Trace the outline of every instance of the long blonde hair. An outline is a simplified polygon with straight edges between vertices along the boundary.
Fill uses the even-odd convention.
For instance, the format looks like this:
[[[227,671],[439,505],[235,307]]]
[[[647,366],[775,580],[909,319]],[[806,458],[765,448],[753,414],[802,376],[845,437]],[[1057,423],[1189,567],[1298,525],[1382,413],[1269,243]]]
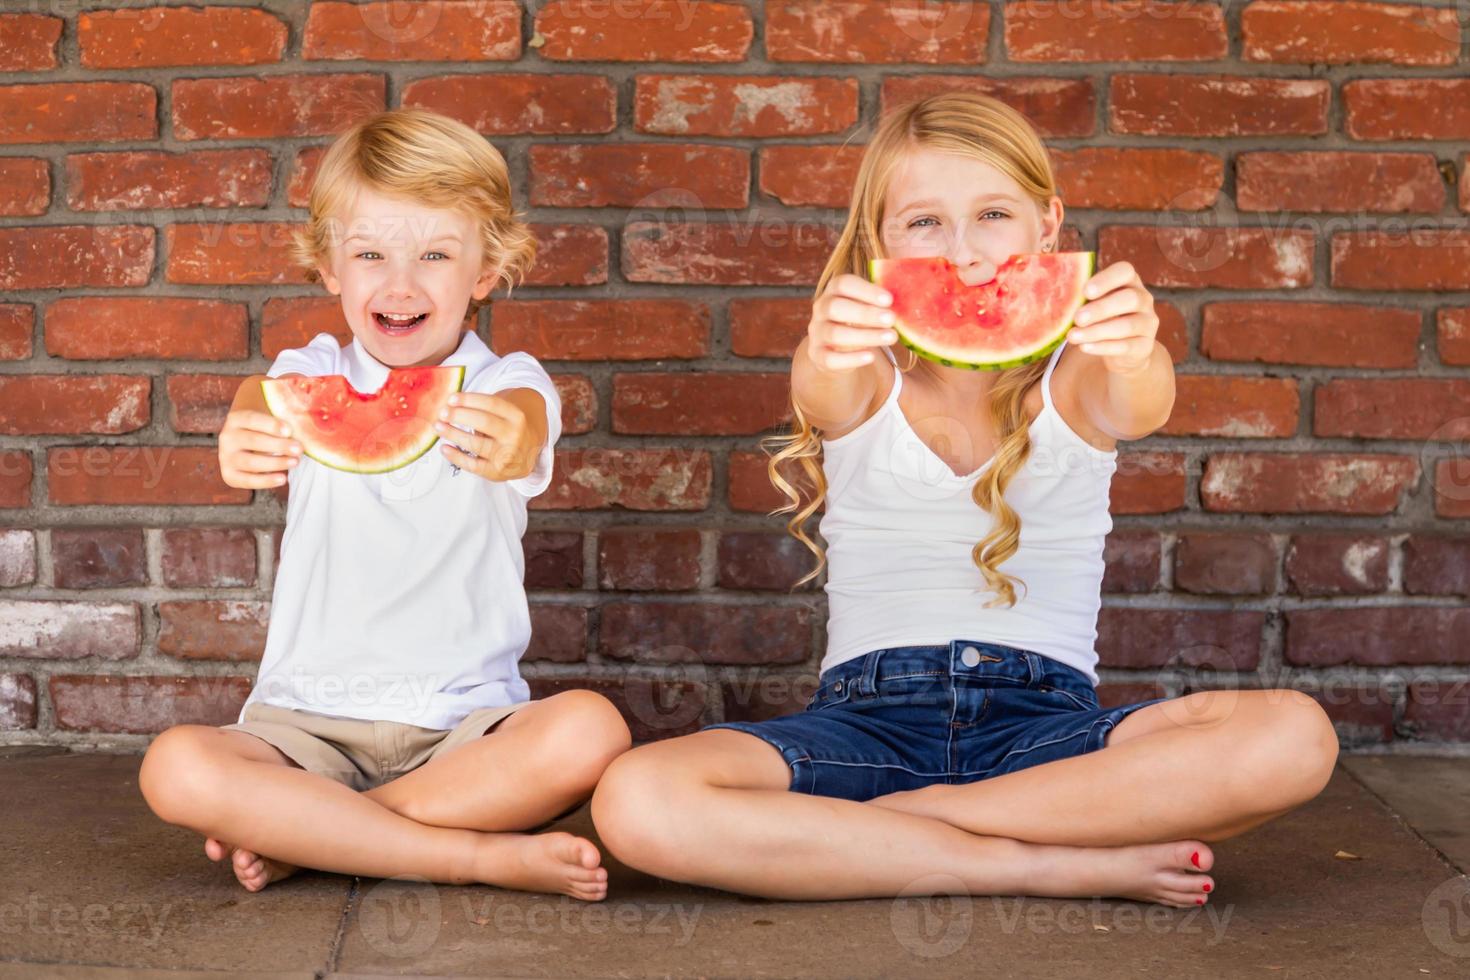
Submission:
[[[1057,191],[1048,151],[1027,118],[1001,101],[978,93],[958,92],[936,95],[899,106],[884,115],[864,151],[854,185],[848,220],[813,293],[820,297],[831,279],[846,272],[866,277],[869,259],[883,257],[881,233],[885,191],[904,154],[915,146],[965,154],[985,162],[1010,177],[1044,208]],[[999,372],[989,398],[989,414],[999,435],[999,449],[971,493],[976,504],[994,516],[994,529],[971,550],[988,589],[1000,593],[985,606],[1017,602],[1013,582],[1021,581],[998,570],[1018,549],[1021,520],[1004,498],[1004,490],[1030,455],[1029,424],[1023,405],[1024,392],[1045,372],[1045,359]],[[826,565],[825,549],[806,532],[805,523],[823,505],[828,487],[820,464],[821,438],[792,396],[792,431],[763,439],[771,482],[789,501],[771,514],[790,514],[786,529],[816,555],[817,564],[797,585],[815,578]],[[801,470],[794,482],[781,471],[790,462]],[[907,350],[906,374],[917,362],[917,355]]]

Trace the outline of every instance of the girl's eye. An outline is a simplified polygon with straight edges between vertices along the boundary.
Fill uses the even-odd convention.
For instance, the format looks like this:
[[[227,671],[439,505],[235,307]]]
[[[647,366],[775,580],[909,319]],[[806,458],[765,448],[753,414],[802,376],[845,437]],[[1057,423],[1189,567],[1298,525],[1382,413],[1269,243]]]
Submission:
[[[987,216],[991,214],[996,214],[1003,218],[1008,216],[1005,212],[997,210],[993,210],[984,213],[981,217]]]
[[[442,258],[447,259],[448,258],[447,254],[442,252],[437,251],[433,251],[425,254],[425,258],[432,256],[438,256]]]
[[[366,258],[370,257],[375,258],[380,257],[378,253],[370,251],[364,251],[366,252],[357,253],[356,258]]]
[[[908,227],[915,227],[919,226],[921,222],[930,221],[931,223],[935,219],[928,217],[922,217],[910,223]]]

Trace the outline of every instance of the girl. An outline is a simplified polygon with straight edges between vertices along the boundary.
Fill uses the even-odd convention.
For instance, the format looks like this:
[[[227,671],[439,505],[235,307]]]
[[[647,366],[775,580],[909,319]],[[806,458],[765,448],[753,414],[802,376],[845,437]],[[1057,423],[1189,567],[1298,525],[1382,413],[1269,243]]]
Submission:
[[[971,284],[989,280],[1008,255],[1057,250],[1064,216],[1045,147],[1023,116],[991,97],[950,93],[910,104],[884,117],[860,164],[847,224],[818,285],[807,335],[794,355],[791,384],[795,431],[771,463],[772,479],[791,499],[789,529],[823,558],[801,527],[825,503],[820,529],[830,548],[828,641],[817,690],[803,712],[762,722],[729,722],[635,749],[613,761],[593,797],[592,814],[604,844],[619,860],[658,876],[774,898],[816,900],[954,891],[956,878],[969,893],[1123,897],[1175,906],[1203,905],[1213,887],[1211,842],[1241,833],[1311,799],[1327,784],[1338,748],[1331,724],[1314,700],[1290,690],[1208,692],[1105,709],[1097,702],[1094,643],[1116,442],[1146,437],[1169,417],[1174,396],[1171,359],[1157,340],[1153,300],[1128,262],[1115,263],[1093,276],[1069,338],[1048,359],[995,373],[957,370],[914,357],[896,344],[886,291],[861,276],[871,257],[948,256]],[[776,469],[788,459],[803,466],[811,492],[805,495]]]

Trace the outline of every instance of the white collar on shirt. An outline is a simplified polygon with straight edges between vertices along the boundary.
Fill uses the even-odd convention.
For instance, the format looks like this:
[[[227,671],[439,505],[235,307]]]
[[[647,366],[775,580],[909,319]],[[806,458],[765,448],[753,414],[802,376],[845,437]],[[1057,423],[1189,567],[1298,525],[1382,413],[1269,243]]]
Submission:
[[[365,394],[378,391],[386,380],[390,369],[365,349],[354,334],[352,342],[343,352],[347,378],[354,389]],[[466,370],[466,383],[480,369],[496,359],[493,353],[476,334],[473,330],[465,330],[458,348],[441,362],[440,366],[464,366]]]

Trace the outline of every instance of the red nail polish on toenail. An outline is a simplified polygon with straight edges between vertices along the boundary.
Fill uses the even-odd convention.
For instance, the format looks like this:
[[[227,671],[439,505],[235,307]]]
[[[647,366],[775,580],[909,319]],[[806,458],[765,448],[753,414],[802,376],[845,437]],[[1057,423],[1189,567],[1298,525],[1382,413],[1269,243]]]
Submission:
[[[1202,886],[1202,890],[1205,892],[1209,892],[1212,890],[1212,886],[1207,883]]]
[[[1191,858],[1191,862],[1197,867],[1201,867],[1199,859],[1199,852],[1192,852]]]
[[[1202,898],[1196,899],[1196,904],[1204,904],[1205,899],[1204,901],[1204,899]]]

